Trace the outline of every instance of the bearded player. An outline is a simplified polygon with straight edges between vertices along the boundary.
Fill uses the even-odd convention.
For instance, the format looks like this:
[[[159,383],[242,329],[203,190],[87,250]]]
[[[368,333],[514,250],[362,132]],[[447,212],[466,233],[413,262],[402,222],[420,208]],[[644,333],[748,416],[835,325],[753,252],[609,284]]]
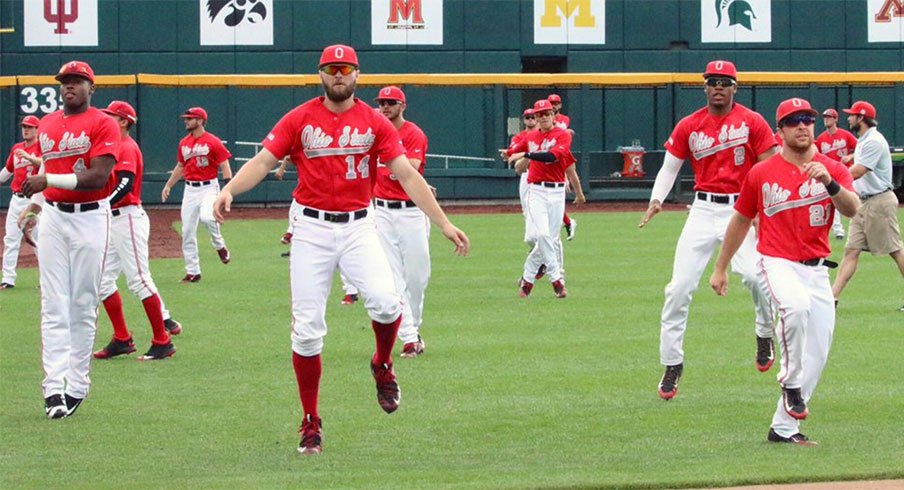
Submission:
[[[322,450],[322,423],[318,411],[319,387],[322,369],[321,353],[326,332],[325,311],[334,271],[338,266],[361,291],[376,339],[376,351],[368,362],[376,384],[378,405],[387,413],[395,412],[400,402],[400,390],[394,373],[391,355],[401,320],[401,299],[395,288],[391,269],[376,232],[371,201],[378,160],[385,163],[414,203],[441,229],[444,236],[455,244],[456,252],[463,255],[469,251],[468,237],[451,223],[440,208],[423,178],[409,163],[397,132],[390,122],[365,103],[353,97],[359,73],[357,54],[351,46],[333,45],[323,49],[319,64],[320,78],[326,95],[308,101],[288,112],[262,141],[263,149],[240,169],[235,179],[223,188],[214,205],[215,216],[222,221],[225,213],[230,211],[234,196],[247,191],[263,180],[287,154],[297,167],[298,183],[293,196],[297,203],[290,257],[290,274],[293,324],[292,331],[292,359],[303,412],[298,451],[303,454],[319,454]]]
[[[668,400],[676,395],[683,368],[684,357],[683,344],[691,299],[713,253],[722,241],[744,178],[754,164],[776,154],[773,131],[762,116],[734,101],[737,90],[737,72],[733,62],[717,60],[709,63],[704,73],[707,106],[682,119],[677,125],[665,145],[666,152],[663,165],[656,178],[649,206],[639,225],[642,229],[661,209],[662,202],[672,187],[684,160],[689,158],[695,175],[695,199],[677,244],[671,282],[665,287],[665,301],[661,316],[660,361],[666,367],[658,389],[661,398]],[[762,373],[770,369],[774,359],[772,311],[769,298],[756,265],[758,258],[754,229],[750,230],[731,263],[732,269],[741,275],[743,283],[751,290],[755,304],[757,345],[755,365]]]

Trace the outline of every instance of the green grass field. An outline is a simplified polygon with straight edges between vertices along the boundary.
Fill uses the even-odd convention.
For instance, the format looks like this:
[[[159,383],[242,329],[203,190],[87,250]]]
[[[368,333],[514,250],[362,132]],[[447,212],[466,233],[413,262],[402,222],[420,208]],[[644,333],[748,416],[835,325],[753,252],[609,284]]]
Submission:
[[[184,272],[181,259],[155,260],[151,267],[166,304],[186,329],[175,340],[179,352],[169,360],[142,364],[133,356],[93,362],[91,395],[73,418],[48,421],[42,411],[38,289],[36,270],[23,270],[16,289],[0,293],[0,442],[0,488],[351,488],[700,487],[776,482],[904,478],[901,363],[904,329],[902,281],[890,258],[865,256],[839,307],[833,350],[802,431],[821,444],[814,448],[778,446],[765,441],[777,395],[776,367],[764,375],[754,369],[753,303],[735,275],[728,298],[719,298],[707,287],[707,273],[692,305],[686,344],[686,365],[679,395],[671,402],[660,401],[656,389],[662,371],[658,359],[659,317],[676,241],[686,213],[664,212],[642,231],[636,228],[640,213],[574,214],[581,224],[575,241],[567,243],[568,299],[556,300],[545,278],[527,301],[518,297],[516,283],[525,256],[520,215],[458,215],[453,218],[472,237],[472,255],[458,258],[435,229],[433,235],[433,270],[422,331],[428,347],[425,357],[395,360],[403,395],[400,410],[389,416],[378,407],[368,364],[375,341],[363,306],[341,307],[338,277],[330,299],[320,407],[324,423],[324,454],[305,458],[296,453],[300,409],[290,360],[288,270],[279,241],[285,220],[228,222],[224,229],[234,261],[223,267],[208,246],[202,254],[203,282],[190,285],[177,284]],[[122,287],[126,313],[140,353],[150,344],[150,331],[139,302]],[[111,337],[109,322],[102,312],[96,343],[101,348]],[[842,243],[834,239],[835,257],[840,258]]]

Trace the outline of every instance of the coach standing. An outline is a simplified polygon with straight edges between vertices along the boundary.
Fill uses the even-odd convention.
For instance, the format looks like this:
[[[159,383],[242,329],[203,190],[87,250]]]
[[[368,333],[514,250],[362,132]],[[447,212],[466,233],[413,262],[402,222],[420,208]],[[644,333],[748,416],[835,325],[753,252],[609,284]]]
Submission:
[[[854,188],[864,203],[849,225],[849,232],[842,263],[833,285],[834,299],[839,299],[843,290],[855,272],[861,251],[868,251],[875,255],[889,254],[904,277],[904,254],[897,213],[898,201],[893,189],[890,149],[886,139],[878,130],[877,114],[874,106],[868,102],[856,101],[851,108],[843,111],[848,114],[848,122],[851,129],[858,137],[850,172],[854,179]],[[904,311],[904,305],[899,310]]]
[[[59,81],[64,108],[43,118],[38,128],[38,138],[43,157],[43,171],[26,179],[22,191],[30,197],[43,191],[44,209],[39,226],[41,241],[36,253],[40,267],[42,356],[45,375],[43,382],[46,415],[53,420],[72,415],[88,394],[90,362],[96,329],[99,290],[105,254],[109,244],[110,212],[108,197],[114,189],[113,169],[119,154],[120,132],[114,120],[89,104],[95,90],[93,69],[85,62],[72,61],[63,65],[55,78]],[[23,218],[40,209],[39,203],[32,202],[23,214]]]
[[[814,129],[817,113],[806,100],[793,98],[780,103],[775,117],[784,143],[782,152],[753,167],[748,174],[736,203],[710,283],[716,293],[724,296],[728,290],[727,268],[732,257],[745,240],[754,218],[759,217],[758,250],[762,256],[759,264],[781,318],[779,336],[782,348],[781,368],[778,378],[782,390],[767,438],[769,442],[808,445],[815,444],[799,431],[800,423],[809,413],[807,403],[817,384],[828,357],[836,317],[827,269],[838,265],[826,259],[831,253],[828,237],[835,208],[848,217],[855,216],[860,203],[853,189],[851,176],[844,165],[819,153],[814,144]]]

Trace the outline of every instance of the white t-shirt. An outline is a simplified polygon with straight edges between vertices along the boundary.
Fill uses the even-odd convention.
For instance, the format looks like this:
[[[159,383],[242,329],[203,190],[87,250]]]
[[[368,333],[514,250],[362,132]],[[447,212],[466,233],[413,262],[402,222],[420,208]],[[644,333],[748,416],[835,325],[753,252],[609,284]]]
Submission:
[[[854,189],[862,196],[867,196],[884,192],[893,188],[892,181],[892,166],[889,146],[884,136],[874,127],[866,131],[858,140],[854,154],[854,164],[862,165],[870,170],[854,182]]]

